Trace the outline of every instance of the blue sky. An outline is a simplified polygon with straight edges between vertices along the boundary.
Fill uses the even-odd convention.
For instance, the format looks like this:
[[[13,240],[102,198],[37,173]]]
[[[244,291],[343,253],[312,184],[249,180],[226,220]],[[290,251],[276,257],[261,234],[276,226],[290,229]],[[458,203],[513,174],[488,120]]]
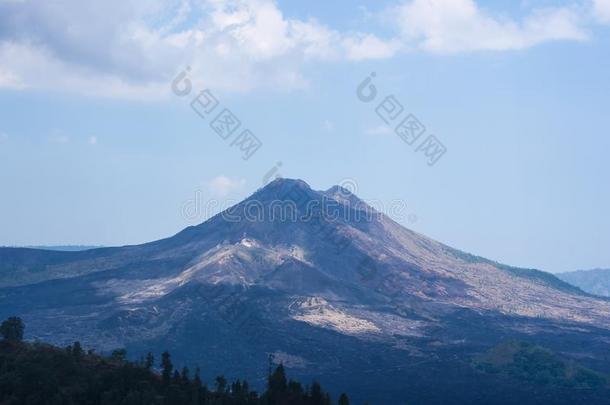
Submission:
[[[260,188],[264,176],[280,161],[280,175],[304,179],[316,190],[340,183],[354,185],[358,195],[382,207],[404,225],[460,249],[514,265],[557,271],[610,266],[610,189],[610,149],[608,113],[610,102],[610,1],[497,1],[492,4],[468,0],[350,1],[110,1],[87,7],[74,0],[42,4],[28,1],[0,0],[0,245],[78,244],[115,245],[139,243],[168,236]],[[262,146],[249,160],[210,128],[210,118],[202,119],[188,106],[194,95],[206,88],[262,141]],[[387,95],[394,95],[408,113],[413,113],[448,150],[437,163],[429,167],[425,155],[403,141],[375,113],[376,106]],[[356,98],[356,87],[373,71],[379,98],[367,104]],[[171,81],[189,65],[192,93],[184,98],[171,93]],[[195,199],[199,209],[184,214]]]

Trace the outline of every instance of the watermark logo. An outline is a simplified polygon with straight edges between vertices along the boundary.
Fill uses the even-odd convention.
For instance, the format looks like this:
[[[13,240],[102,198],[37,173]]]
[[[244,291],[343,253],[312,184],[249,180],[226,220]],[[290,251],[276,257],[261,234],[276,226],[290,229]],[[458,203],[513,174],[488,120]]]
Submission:
[[[426,131],[425,127],[413,114],[409,114],[399,123],[395,129],[395,133],[409,146],[413,145]]]
[[[350,194],[355,195],[359,194],[358,193],[358,185],[357,181],[351,178],[345,178],[338,182],[339,190],[340,194],[345,194],[345,196],[349,196]]]
[[[241,121],[229,110],[225,108],[211,121],[210,126],[214,131],[218,135],[223,139],[227,139],[241,126]]]
[[[256,151],[262,147],[262,143],[250,130],[246,129],[247,130],[242,131],[240,135],[231,143],[231,146],[237,146],[243,154],[242,158],[247,161]]]
[[[276,179],[278,179],[282,177],[280,173],[279,172],[280,168],[283,166],[283,162],[279,161],[280,162],[277,162],[275,166],[274,166],[263,176],[262,181],[262,185],[264,186],[268,184],[272,181]]]
[[[197,113],[200,117],[205,119],[219,104],[219,102],[211,92],[211,91],[206,89],[200,92],[198,96],[193,99],[190,104],[192,109]]]
[[[185,70],[179,73],[172,82],[171,87],[174,94],[181,97],[186,96],[192,91],[192,84],[188,76],[188,75],[191,70],[191,66],[187,66]]]
[[[416,150],[416,152],[422,151],[428,159],[428,165],[433,166],[446,152],[446,147],[433,135],[431,135],[426,138],[422,144],[420,144]]]
[[[377,88],[371,83],[376,76],[376,72],[372,72],[369,76],[362,81],[357,88],[356,94],[359,100],[366,103],[373,101],[377,95]]]

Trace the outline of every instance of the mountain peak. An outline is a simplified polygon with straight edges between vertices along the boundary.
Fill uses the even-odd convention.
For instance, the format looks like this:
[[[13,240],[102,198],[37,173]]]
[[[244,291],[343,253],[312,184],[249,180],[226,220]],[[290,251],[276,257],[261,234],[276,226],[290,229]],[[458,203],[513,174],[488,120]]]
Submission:
[[[308,200],[313,198],[316,193],[306,182],[300,179],[281,178],[277,178],[255,192],[248,200],[255,200],[260,202],[277,200],[282,201],[288,199],[293,199],[297,196],[305,196]]]
[[[288,187],[298,187],[302,189],[311,190],[311,187],[304,180],[298,179],[284,178],[280,177],[267,184],[263,189],[281,188]]]
[[[317,193],[343,201],[361,201],[356,195],[346,188],[339,185],[335,185],[324,191],[317,191],[312,189],[308,183],[301,179],[281,178],[277,178],[266,185],[261,189],[259,189],[259,192],[263,191],[272,191],[294,189]]]
[[[253,197],[261,201],[271,199],[286,200],[284,199],[304,198],[307,200],[322,200],[325,198],[329,198],[338,202],[345,206],[354,209],[361,209],[368,208],[365,203],[348,189],[340,185],[334,185],[325,191],[315,190],[310,187],[308,183],[300,179],[280,178],[274,180],[257,192]]]
[[[328,194],[333,194],[338,193],[347,196],[355,195],[353,193],[344,187],[343,187],[339,185],[335,185],[324,192]]]
[[[323,192],[325,195],[341,203],[349,206],[353,208],[366,208],[365,203],[356,195],[346,188],[339,185],[336,185]]]
[[[291,200],[303,203],[314,200],[323,202],[330,199],[338,202],[348,209],[364,210],[375,211],[351,191],[347,188],[340,185],[335,185],[324,191],[311,189],[310,185],[301,179],[281,178],[277,178],[259,190],[250,198],[260,202],[266,202],[276,200],[280,201]]]

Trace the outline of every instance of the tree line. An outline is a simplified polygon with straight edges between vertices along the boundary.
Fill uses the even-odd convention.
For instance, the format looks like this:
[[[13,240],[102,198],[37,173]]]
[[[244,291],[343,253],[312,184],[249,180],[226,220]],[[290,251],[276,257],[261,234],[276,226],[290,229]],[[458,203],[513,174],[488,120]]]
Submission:
[[[154,354],[149,353],[137,362],[128,361],[125,349],[117,349],[107,356],[98,355],[92,350],[85,351],[79,341],[63,349],[43,343],[23,343],[25,326],[20,318],[10,317],[0,325],[0,333],[3,338],[0,342],[0,404],[7,405],[27,404],[34,405],[40,404],[143,405],[332,405],[349,405],[347,394],[342,394],[335,403],[330,396],[315,380],[310,386],[304,386],[299,382],[287,378],[284,366],[280,364],[268,374],[266,390],[259,394],[245,381],[237,380],[230,382],[223,376],[216,377],[211,388],[202,382],[199,367],[192,372],[186,366],[180,370],[174,367],[169,352],[162,352],[157,371]]]

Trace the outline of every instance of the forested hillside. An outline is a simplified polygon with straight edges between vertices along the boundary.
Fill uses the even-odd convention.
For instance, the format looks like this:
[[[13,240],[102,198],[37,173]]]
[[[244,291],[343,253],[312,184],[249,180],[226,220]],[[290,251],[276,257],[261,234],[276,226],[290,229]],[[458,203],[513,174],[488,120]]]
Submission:
[[[306,388],[300,383],[286,378],[284,367],[280,364],[269,376],[266,390],[260,394],[251,389],[247,381],[228,381],[222,376],[218,376],[210,387],[201,381],[199,368],[192,371],[185,367],[179,370],[173,366],[170,353],[164,352],[156,362],[153,353],[136,362],[127,361],[125,350],[116,350],[109,356],[102,356],[90,351],[85,352],[78,341],[63,349],[43,343],[26,343],[22,341],[24,326],[19,318],[10,318],[2,324],[1,331],[4,339],[0,343],[0,405],[36,404],[147,405],[181,405],[277,405],[286,404],[309,405],[327,405],[336,404],[316,381]],[[348,397],[344,393],[338,400],[339,405],[349,405]]]

